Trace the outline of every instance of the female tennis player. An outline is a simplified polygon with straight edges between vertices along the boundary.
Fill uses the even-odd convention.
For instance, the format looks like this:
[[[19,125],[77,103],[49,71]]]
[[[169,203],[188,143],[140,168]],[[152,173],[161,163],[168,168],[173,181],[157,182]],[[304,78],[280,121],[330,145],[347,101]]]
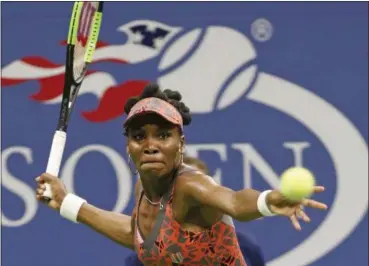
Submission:
[[[246,234],[242,232],[236,230],[236,234],[238,243],[240,247],[241,252],[248,266],[265,266],[265,262],[263,253],[260,246],[250,237]],[[197,158],[184,155],[183,159],[183,163],[209,176],[209,171],[208,167],[205,162]],[[142,262],[139,259],[135,252],[131,252],[124,260],[124,265],[135,266],[143,266]]]
[[[191,116],[189,110],[181,100],[181,95],[177,92],[169,90],[162,91],[157,85],[152,84],[147,86],[139,97],[132,98],[126,103],[125,110],[128,116],[124,123],[124,128],[127,139],[127,153],[140,177],[135,187],[136,205],[131,217],[123,214],[102,210],[87,203],[87,201],[73,194],[67,192],[60,179],[45,173],[37,178],[37,198],[52,208],[60,211],[61,216],[75,222],[83,223],[124,246],[135,250],[141,262],[146,265],[246,265],[240,250],[234,228],[229,216],[239,221],[249,221],[265,216],[283,215],[290,218],[295,229],[301,230],[298,217],[307,222],[311,219],[303,212],[302,205],[323,210],[327,208],[325,204],[309,199],[298,202],[290,202],[277,190],[260,192],[252,189],[246,189],[235,191],[217,184],[212,178],[182,163],[185,142],[183,127],[191,123]],[[44,201],[42,195],[45,189],[45,182],[50,184],[53,196],[51,200]],[[324,187],[317,186],[314,190],[315,193],[324,191]]]

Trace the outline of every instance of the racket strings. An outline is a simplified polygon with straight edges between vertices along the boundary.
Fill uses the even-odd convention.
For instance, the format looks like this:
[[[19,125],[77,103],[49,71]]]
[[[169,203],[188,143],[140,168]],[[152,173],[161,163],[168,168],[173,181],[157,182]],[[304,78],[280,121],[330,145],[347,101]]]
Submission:
[[[84,2],[82,8],[80,17],[78,25],[77,37],[77,41],[75,45],[74,51],[73,68],[73,79],[77,82],[84,76],[86,67],[86,63],[84,59],[86,52],[88,43],[88,39],[91,33],[93,20],[98,6],[98,2]]]
[[[86,65],[85,61],[84,60],[84,56],[86,48],[79,40],[78,43],[75,44],[74,52],[73,69],[73,76],[75,81],[79,80],[82,76],[83,76]]]

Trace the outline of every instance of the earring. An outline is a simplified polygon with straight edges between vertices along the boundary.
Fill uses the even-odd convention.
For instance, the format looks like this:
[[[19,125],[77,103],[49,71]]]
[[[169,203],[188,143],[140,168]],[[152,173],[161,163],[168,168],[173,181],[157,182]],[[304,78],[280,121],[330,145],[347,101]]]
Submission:
[[[128,165],[130,169],[131,172],[135,175],[139,174],[138,173],[138,170],[137,169],[134,171],[131,166],[131,163],[132,159],[130,154],[128,154]]]
[[[179,148],[180,157],[181,155],[180,160],[180,165],[183,164],[184,156],[184,152],[180,149]]]

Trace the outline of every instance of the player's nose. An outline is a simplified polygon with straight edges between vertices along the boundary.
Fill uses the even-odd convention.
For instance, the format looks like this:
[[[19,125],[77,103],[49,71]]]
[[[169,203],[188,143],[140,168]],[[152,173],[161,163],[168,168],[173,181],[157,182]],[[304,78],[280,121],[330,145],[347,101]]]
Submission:
[[[150,155],[159,153],[159,149],[154,145],[152,144],[148,144],[144,149],[144,154],[146,154]]]

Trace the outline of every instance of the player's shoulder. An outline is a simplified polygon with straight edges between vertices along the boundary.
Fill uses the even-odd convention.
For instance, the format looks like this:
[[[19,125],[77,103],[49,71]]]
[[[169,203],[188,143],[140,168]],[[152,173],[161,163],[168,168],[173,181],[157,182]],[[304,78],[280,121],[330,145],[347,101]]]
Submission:
[[[190,189],[196,186],[203,184],[216,184],[216,183],[212,177],[202,172],[195,168],[188,166],[184,165],[184,169],[180,170],[180,172],[178,176],[176,181],[177,185],[178,186],[183,189],[186,188]]]

